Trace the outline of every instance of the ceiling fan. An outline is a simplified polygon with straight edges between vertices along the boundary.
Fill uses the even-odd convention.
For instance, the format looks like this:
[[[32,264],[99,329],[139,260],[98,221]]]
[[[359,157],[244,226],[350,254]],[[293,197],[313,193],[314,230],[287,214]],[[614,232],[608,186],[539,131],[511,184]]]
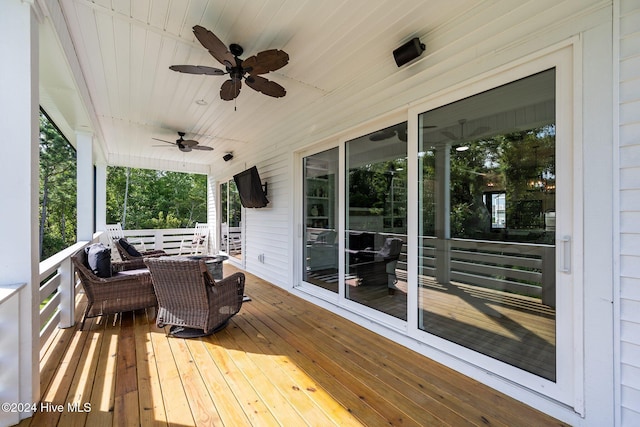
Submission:
[[[249,87],[268,96],[279,98],[286,95],[286,90],[280,85],[259,75],[280,69],[288,63],[289,57],[287,53],[281,50],[273,49],[262,51],[243,60],[238,57],[243,54],[243,48],[237,44],[232,44],[228,47],[216,36],[212,32],[201,26],[197,25],[192,28],[195,36],[216,60],[225,66],[225,70],[212,67],[196,65],[173,65],[169,67],[171,70],[189,74],[222,75],[228,74],[230,78],[223,83],[220,90],[221,99],[228,101],[236,98],[240,93],[243,78]]]
[[[456,136],[453,132],[447,131],[442,131],[441,133],[448,138],[454,141],[461,141],[465,139],[469,139],[484,133],[491,129],[490,127],[484,126],[479,127],[469,134],[465,135],[464,131],[465,131],[464,127],[467,121],[466,119],[459,119],[458,122],[460,125],[460,135]]]
[[[214,149],[212,147],[204,146],[199,145],[198,141],[190,139],[184,140],[185,132],[178,132],[179,138],[174,142],[172,142],[156,138],[152,138],[155,140],[167,143],[178,147],[180,151],[187,152],[194,150],[210,151]],[[160,145],[155,147],[161,147]]]
[[[392,138],[397,136],[400,141],[407,142],[407,123],[401,123],[376,132],[370,135],[369,138],[370,141],[380,141]]]

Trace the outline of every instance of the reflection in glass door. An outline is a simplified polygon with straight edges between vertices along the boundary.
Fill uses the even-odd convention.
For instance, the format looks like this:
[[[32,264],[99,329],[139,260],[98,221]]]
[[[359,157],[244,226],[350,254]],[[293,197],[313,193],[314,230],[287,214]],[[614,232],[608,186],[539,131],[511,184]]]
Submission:
[[[346,142],[346,170],[345,255],[345,298],[403,320],[407,317],[407,284],[406,261],[407,222],[407,121],[396,125]]]
[[[242,208],[237,188],[233,180],[220,184],[221,204],[221,221],[220,246],[221,250],[238,259],[242,259],[242,217]]]
[[[419,115],[418,167],[419,181],[419,239],[418,244],[419,328],[423,330],[551,381],[556,381],[556,272],[555,263],[556,169],[555,70],[552,69]]]
[[[304,200],[303,204],[304,220],[304,266],[302,280],[336,293],[338,292],[338,246],[337,231],[338,217],[337,213],[338,197],[337,189],[338,171],[338,149],[335,148],[303,158],[304,188]]]

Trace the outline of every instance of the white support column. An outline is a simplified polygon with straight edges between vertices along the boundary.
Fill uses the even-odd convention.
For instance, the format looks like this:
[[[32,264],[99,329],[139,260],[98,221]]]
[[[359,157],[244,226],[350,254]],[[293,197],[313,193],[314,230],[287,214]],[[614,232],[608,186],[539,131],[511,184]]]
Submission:
[[[93,156],[93,134],[86,132],[77,132],[77,232],[77,237],[78,241],[90,241],[93,237],[94,229],[94,179]]]
[[[75,325],[75,284],[73,280],[72,262],[70,258],[66,258],[61,264],[59,270],[60,278],[62,286],[59,289],[61,296],[59,305],[60,313],[60,320],[58,326],[60,328],[68,328]]]
[[[11,360],[18,352],[18,370],[11,375],[0,374],[0,401],[10,403],[37,402],[40,398],[39,357],[39,283],[38,226],[39,173],[39,64],[38,23],[32,2],[12,0],[1,2],[0,23],[0,57],[5,58],[0,63],[0,126],[5,141],[11,141],[11,150],[6,150],[0,160],[0,201],[0,232],[2,239],[0,246],[0,285],[25,284],[19,291],[16,314],[12,327],[19,333],[14,346],[0,346],[0,360]],[[12,425],[33,414],[29,411],[15,414],[0,410],[0,426]],[[10,326],[2,322],[2,329]]]
[[[95,204],[96,209],[95,211],[96,231],[105,231],[107,222],[106,219],[106,202],[107,180],[107,167],[103,164],[97,164],[96,169]]]
[[[218,202],[218,186],[216,181],[211,175],[207,175],[207,222],[209,226],[209,238],[208,245],[209,253],[215,254],[219,252],[219,241],[218,236],[219,226],[217,220],[217,215],[219,203]]]

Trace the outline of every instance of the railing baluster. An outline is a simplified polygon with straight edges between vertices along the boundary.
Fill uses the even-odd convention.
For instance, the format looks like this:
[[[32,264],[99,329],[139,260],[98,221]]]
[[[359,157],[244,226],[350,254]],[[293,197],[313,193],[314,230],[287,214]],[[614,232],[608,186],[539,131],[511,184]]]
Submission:
[[[67,256],[60,264],[59,270],[58,270],[61,277],[61,285],[59,289],[61,299],[59,307],[60,311],[60,317],[59,328],[67,328],[73,326],[75,322],[75,284],[73,279],[73,275],[71,259]]]

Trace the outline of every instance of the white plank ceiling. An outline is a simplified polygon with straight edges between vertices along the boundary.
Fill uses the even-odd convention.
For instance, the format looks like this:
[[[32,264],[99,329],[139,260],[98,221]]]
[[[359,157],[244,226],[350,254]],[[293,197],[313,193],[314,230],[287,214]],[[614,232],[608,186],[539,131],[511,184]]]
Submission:
[[[60,43],[48,35],[41,37],[42,105],[74,142],[74,131],[92,130],[96,136],[97,157],[109,164],[204,172],[227,151],[242,152],[257,144],[271,144],[279,138],[292,138],[294,132],[311,129],[321,121],[325,129],[342,120],[341,115],[328,113],[326,105],[341,105],[343,110],[350,104],[362,103],[370,88],[394,82],[393,75],[399,71],[392,57],[392,50],[414,37],[429,40],[437,35],[446,40],[447,28],[456,17],[479,8],[482,2],[467,0],[322,0],[61,0],[58,7],[76,57],[80,76],[87,92],[84,106],[71,105],[69,94],[56,89],[54,70],[74,69],[73,65],[61,65]],[[264,76],[286,87],[286,97],[277,99],[263,95],[245,85],[236,101],[221,101],[218,90],[228,76],[187,75],[169,70],[172,64],[192,64],[223,68],[193,36],[193,25],[201,25],[215,33],[225,44],[238,43],[245,49],[242,59],[268,49],[282,49],[290,55],[287,66]],[[185,131],[187,139],[195,139],[215,150],[184,153],[153,138],[175,141],[178,131]]]

